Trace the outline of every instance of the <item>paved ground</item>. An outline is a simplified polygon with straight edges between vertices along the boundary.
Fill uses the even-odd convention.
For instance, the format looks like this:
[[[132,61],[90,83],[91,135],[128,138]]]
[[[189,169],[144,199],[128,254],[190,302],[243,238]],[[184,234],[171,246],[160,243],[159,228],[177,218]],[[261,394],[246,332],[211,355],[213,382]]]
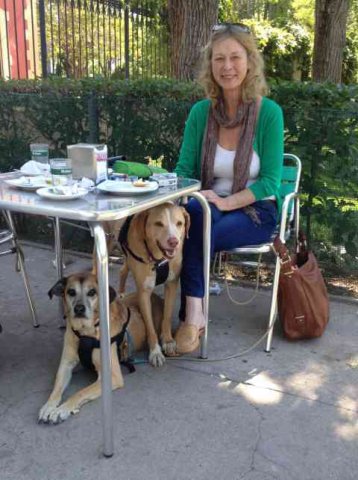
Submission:
[[[227,361],[202,363],[170,361],[161,369],[155,369],[146,364],[138,365],[136,373],[125,376],[125,388],[113,393],[114,411],[115,455],[110,459],[102,458],[101,401],[95,401],[83,407],[80,413],[58,426],[37,425],[37,411],[47,399],[60,358],[63,331],[58,328],[58,303],[49,300],[46,293],[56,280],[56,272],[52,265],[53,253],[39,248],[26,247],[27,264],[41,325],[37,330],[32,327],[22,288],[22,278],[13,271],[13,257],[1,257],[0,282],[0,319],[3,329],[0,339],[0,480],[75,480],[79,479],[166,480],[356,480],[358,470],[358,419],[357,415],[358,331],[358,303],[331,302],[331,322],[321,339],[290,344],[283,339],[277,325],[271,354],[265,354],[261,345],[246,355]],[[225,293],[211,298],[211,322],[209,344],[209,359],[221,358],[239,352],[252,344],[263,333],[268,313],[268,294],[264,292],[252,306],[238,308],[230,304]],[[69,394],[94,379],[89,372],[78,369],[73,378]],[[68,271],[81,271],[90,260],[69,257]],[[111,270],[112,283],[116,286],[116,268]],[[241,289],[237,293],[243,298],[251,292]]]

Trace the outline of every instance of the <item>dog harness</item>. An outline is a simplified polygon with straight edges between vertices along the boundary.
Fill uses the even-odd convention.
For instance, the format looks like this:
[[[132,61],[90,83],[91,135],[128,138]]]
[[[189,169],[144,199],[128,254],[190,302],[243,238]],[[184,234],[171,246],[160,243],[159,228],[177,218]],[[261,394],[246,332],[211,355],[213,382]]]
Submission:
[[[79,345],[78,352],[81,364],[88,369],[95,370],[94,365],[92,361],[92,351],[96,348],[100,348],[100,341],[95,338],[80,334],[77,330],[71,329],[79,339]],[[130,320],[131,313],[129,308],[127,306],[127,320],[123,326],[121,331],[110,339],[110,344],[116,342],[117,346],[117,353],[119,362],[123,365],[127,367],[130,373],[134,372],[135,368],[133,364],[130,360],[122,361],[121,356],[120,348],[124,340]],[[95,326],[96,327],[99,325],[99,321]]]
[[[156,274],[156,286],[165,283],[168,277],[169,273],[169,264],[168,260],[164,257],[160,259],[156,259],[151,253],[148,246],[146,241],[144,239],[144,243],[150,259],[150,263],[153,263],[153,270]],[[128,242],[128,233],[130,225],[134,215],[128,216],[120,231],[119,234],[118,240],[125,256],[131,255],[134,259],[141,263],[148,263],[142,258],[135,254],[130,248]]]

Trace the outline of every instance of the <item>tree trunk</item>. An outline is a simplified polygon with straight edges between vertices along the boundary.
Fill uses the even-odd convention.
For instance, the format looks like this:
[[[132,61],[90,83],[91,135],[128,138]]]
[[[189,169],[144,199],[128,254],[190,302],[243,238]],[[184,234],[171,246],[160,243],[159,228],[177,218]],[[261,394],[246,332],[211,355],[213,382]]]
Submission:
[[[182,80],[188,80],[194,78],[201,50],[208,41],[211,33],[212,26],[217,22],[218,6],[218,0],[168,0],[168,18],[171,37],[171,55],[172,75],[176,78]]]
[[[341,82],[342,73],[343,51],[346,39],[346,29],[349,6],[349,0],[316,0],[315,9],[315,32],[312,75],[314,81],[320,82],[328,80],[337,83]]]

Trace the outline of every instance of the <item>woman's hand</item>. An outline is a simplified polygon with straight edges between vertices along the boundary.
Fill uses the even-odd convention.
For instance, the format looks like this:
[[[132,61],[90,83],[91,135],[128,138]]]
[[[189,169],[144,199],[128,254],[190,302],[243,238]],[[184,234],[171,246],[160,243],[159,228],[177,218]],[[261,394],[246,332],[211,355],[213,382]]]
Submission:
[[[216,194],[213,190],[203,190],[199,192],[205,197],[208,202],[214,204],[219,210],[223,211],[227,211],[232,210],[236,208],[238,208],[232,201],[232,196],[225,197],[221,197]]]
[[[237,209],[242,208],[255,202],[256,200],[254,196],[250,190],[247,188],[239,192],[225,197],[221,197],[216,194],[213,190],[203,190],[199,192],[207,199],[208,203],[209,202],[215,205],[219,210],[224,211],[229,211]]]

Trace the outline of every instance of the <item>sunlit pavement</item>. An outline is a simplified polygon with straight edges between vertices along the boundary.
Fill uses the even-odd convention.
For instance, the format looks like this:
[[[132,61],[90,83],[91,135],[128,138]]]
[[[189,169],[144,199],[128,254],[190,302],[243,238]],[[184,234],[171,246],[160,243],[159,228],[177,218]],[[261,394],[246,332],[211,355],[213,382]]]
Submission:
[[[263,350],[263,343],[248,353],[225,361],[216,360],[243,352],[265,332],[270,296],[264,291],[250,306],[238,307],[230,303],[225,293],[210,298],[209,362],[167,361],[164,367],[156,369],[144,362],[137,364],[135,373],[129,374],[123,369],[125,384],[124,389],[113,392],[113,424],[115,440],[115,455],[109,459],[102,458],[101,401],[97,400],[85,405],[78,414],[58,426],[40,425],[36,422],[38,411],[48,398],[60,358],[63,334],[57,301],[48,299],[47,292],[57,279],[52,262],[54,255],[50,250],[25,246],[26,262],[41,327],[33,329],[21,278],[14,268],[14,258],[10,256],[0,258],[0,322],[3,328],[0,338],[0,480],[76,480],[142,480],[273,480],[356,480],[358,468],[358,315],[358,303],[332,301],[330,322],[323,337],[315,340],[290,343],[282,338],[280,327],[276,324],[272,351],[267,355]],[[93,381],[93,374],[78,367],[67,392],[67,396]],[[91,265],[91,259],[68,254],[66,273],[83,270]],[[111,285],[118,287],[118,267],[110,267]],[[252,292],[247,289],[237,289],[237,296],[243,301]]]

